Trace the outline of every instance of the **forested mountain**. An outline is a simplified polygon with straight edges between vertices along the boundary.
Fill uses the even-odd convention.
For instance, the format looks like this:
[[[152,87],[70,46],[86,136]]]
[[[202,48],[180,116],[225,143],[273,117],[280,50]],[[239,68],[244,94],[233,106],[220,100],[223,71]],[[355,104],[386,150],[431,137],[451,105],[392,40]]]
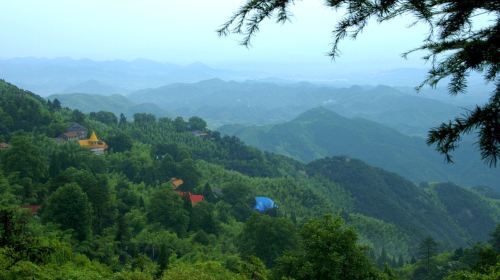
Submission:
[[[497,217],[491,216],[491,214],[496,212],[491,210],[493,208],[498,208],[500,205],[494,200],[489,201],[487,198],[479,196],[475,193],[450,183],[440,183],[436,184],[432,184],[425,189],[434,196],[441,207],[462,227],[466,225],[469,234],[477,239],[485,239],[489,238],[488,229],[492,228],[495,225]]]
[[[393,88],[385,86],[369,87],[354,86],[347,88],[337,88],[315,85],[307,83],[279,84],[260,82],[226,82],[215,79],[192,84],[174,84],[154,89],[141,90],[130,94],[129,98],[136,102],[152,102],[177,114],[183,116],[198,115],[215,124],[266,124],[287,121],[312,108],[323,106],[330,108],[344,116],[351,117],[361,117],[387,125],[409,135],[425,135],[430,128],[453,117],[464,109],[438,101],[401,92]]]
[[[204,119],[158,118],[151,114],[137,112],[132,121],[103,111],[87,114],[62,107],[58,102],[48,101],[0,80],[0,142],[4,143],[0,151],[0,279],[33,279],[188,279],[195,275],[201,279],[279,279],[301,275],[306,279],[314,278],[315,272],[306,267],[327,268],[324,273],[341,273],[351,279],[394,279],[395,275],[415,275],[425,261],[409,262],[413,258],[419,258],[419,241],[430,235],[446,250],[488,238],[483,232],[491,232],[500,219],[500,200],[446,184],[433,185],[419,188],[399,176],[349,158],[325,158],[306,165],[293,159],[247,146],[236,137],[222,136],[217,132],[208,130]],[[76,123],[95,133],[110,147],[104,154],[99,155],[71,140],[54,139]],[[271,197],[279,207],[266,213],[257,213],[253,208],[256,196]],[[468,208],[459,211],[446,192],[462,193],[459,203]],[[184,180],[175,192],[172,177]],[[192,202],[190,194],[202,195],[203,201]],[[459,269],[445,268],[450,272]]]
[[[472,144],[464,143],[457,152],[454,164],[447,164],[442,157],[426,144],[423,138],[405,136],[392,128],[359,118],[348,119],[324,108],[317,108],[306,112],[289,122],[274,125],[262,126],[253,126],[229,125],[218,128],[223,134],[234,135],[240,138],[250,145],[269,151],[289,156],[307,162],[327,156],[342,155],[360,159],[372,165],[380,167],[401,175],[417,183],[427,181],[452,181],[463,186],[470,186],[485,185],[500,189],[500,175],[495,168],[491,168],[481,162]]]
[[[160,108],[156,104],[150,103],[135,103],[126,98],[125,96],[117,94],[107,96],[81,93],[68,93],[66,94],[62,94],[52,95],[47,98],[51,100],[57,99],[61,102],[62,106],[73,108],[81,111],[87,113],[101,111],[105,111],[112,112],[118,116],[122,113],[126,116],[131,117],[136,113],[150,113],[158,117],[163,117],[171,115],[168,112]]]
[[[244,82],[229,82],[216,79],[189,84],[174,84],[154,89],[141,90],[124,97],[131,103],[138,104],[144,103],[156,105],[164,111],[185,117],[196,115],[202,117],[208,121],[212,127],[223,124],[267,124],[288,121],[300,114],[312,108],[323,106],[347,117],[360,117],[384,124],[410,136],[425,136],[430,128],[452,118],[464,110],[465,105],[457,106],[413,94],[405,90],[406,93],[387,86],[367,87],[354,86],[349,88],[336,88],[305,83],[280,83],[250,81]],[[70,94],[58,94],[48,98],[58,97],[66,106],[88,112],[88,107],[81,101],[86,97],[81,94],[76,95]],[[104,108],[113,106],[112,101],[104,97],[98,100]],[[99,99],[94,95],[90,95],[88,99]],[[77,91],[78,87],[73,92],[89,93],[85,91]],[[445,93],[437,91],[436,95],[442,95]],[[113,88],[109,90],[108,95],[114,92]]]
[[[354,198],[354,209],[359,212],[397,225],[412,238],[420,239],[431,232],[433,236],[441,236],[452,244],[467,239],[478,240],[487,239],[489,230],[495,226],[496,210],[488,205],[487,200],[472,192],[452,184],[438,184],[424,188],[416,186],[409,181],[395,174],[382,169],[369,166],[361,161],[345,157],[336,157],[317,160],[307,164],[307,173],[311,176],[317,176],[326,178],[344,187]]]
[[[127,93],[127,90],[122,88],[111,86],[96,80],[88,80],[68,87],[60,93],[84,93],[94,95],[104,95],[123,94]]]

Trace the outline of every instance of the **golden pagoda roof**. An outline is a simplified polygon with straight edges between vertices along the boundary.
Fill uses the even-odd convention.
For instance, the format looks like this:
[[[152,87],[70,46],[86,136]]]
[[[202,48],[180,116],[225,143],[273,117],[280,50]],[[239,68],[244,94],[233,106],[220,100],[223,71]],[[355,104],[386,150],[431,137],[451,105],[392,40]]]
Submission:
[[[87,140],[94,141],[98,141],[98,139],[96,133],[93,131],[89,139]]]
[[[92,133],[89,139],[85,139],[79,140],[79,145],[82,147],[92,149],[103,149],[103,150],[107,149],[108,146],[107,145],[104,141],[98,139],[98,138],[95,132],[92,132]]]

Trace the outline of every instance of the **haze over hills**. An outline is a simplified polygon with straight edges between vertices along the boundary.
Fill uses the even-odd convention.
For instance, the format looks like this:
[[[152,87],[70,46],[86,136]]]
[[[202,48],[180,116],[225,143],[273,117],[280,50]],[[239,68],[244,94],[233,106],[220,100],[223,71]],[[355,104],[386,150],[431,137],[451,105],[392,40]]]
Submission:
[[[0,280],[93,280],[97,279],[134,280],[500,280],[500,70],[500,0],[454,1],[373,0],[369,1],[219,0],[145,1],[53,0],[49,1],[1,1],[0,43]]]
[[[58,94],[49,96],[48,99],[51,100],[58,99],[62,105],[79,110],[86,113],[104,111],[112,112],[118,116],[122,113],[127,117],[131,117],[136,113],[151,113],[158,117],[162,117],[171,116],[168,112],[162,109],[155,104],[151,103],[136,103],[131,101],[123,95],[116,94],[110,95],[87,94],[83,93],[69,93],[67,94]]]
[[[259,126],[252,126],[230,125],[219,128],[222,133],[237,136],[248,144],[265,150],[282,154],[307,162],[327,156],[344,155],[360,159],[372,165],[380,167],[403,176],[417,183],[424,181],[451,181],[463,186],[487,185],[500,189],[500,175],[495,168],[490,168],[480,161],[478,153],[470,143],[465,143],[456,151],[455,164],[451,165],[445,163],[443,157],[426,144],[424,139],[405,135],[391,128],[374,122],[359,118],[349,119],[324,108],[317,108],[306,112],[291,121],[275,125]]]
[[[57,180],[75,180],[75,184],[83,184],[90,196],[94,194],[95,187],[116,191],[117,206],[110,202],[109,207],[121,207],[132,208],[131,203],[141,209],[139,196],[134,193],[146,196],[148,208],[152,199],[165,185],[157,185],[158,180],[175,176],[180,176],[192,185],[193,191],[201,192],[207,184],[223,187],[221,202],[213,205],[228,215],[251,215],[251,207],[247,205],[247,198],[252,201],[254,195],[260,194],[272,197],[278,202],[281,216],[288,217],[292,215],[300,221],[332,212],[342,212],[348,223],[359,231],[364,242],[372,247],[378,254],[384,249],[393,256],[398,254],[410,256],[421,239],[429,235],[437,239],[446,248],[462,246],[471,241],[485,240],[484,232],[491,231],[495,221],[499,219],[500,208],[487,205],[488,199],[498,204],[498,200],[483,196],[479,193],[448,184],[419,187],[398,175],[347,157],[338,157],[321,159],[305,164],[284,156],[264,152],[246,145],[236,138],[222,137],[217,133],[206,129],[207,137],[198,137],[192,134],[186,123],[177,127],[178,122],[167,119],[160,121],[146,118],[125,123],[102,122],[85,114],[80,121],[86,126],[97,131],[102,140],[108,142],[112,149],[104,155],[97,156],[70,143],[58,143],[52,139],[80,116],[65,108],[55,108],[42,98],[0,80],[0,131],[5,140],[13,142],[11,150],[0,150],[1,159],[17,152],[33,161],[42,158],[38,164],[48,165],[47,172],[47,183],[39,182],[30,194],[36,196],[43,205],[50,205],[51,201],[46,199],[46,191],[53,192],[56,187],[49,188],[44,184],[59,184]],[[316,115],[327,121],[336,122],[328,113],[347,125],[353,124],[325,109],[316,109],[304,114],[299,120],[306,122]],[[452,192],[463,198],[459,202],[463,211],[457,211],[453,199],[447,199],[446,192]],[[138,188],[133,189],[121,184],[115,186],[112,182],[118,172],[120,180]],[[372,122],[361,121],[352,129],[364,131]],[[1,165],[7,176],[20,173],[9,169],[21,167]],[[122,141],[112,141],[117,135],[132,139],[124,148]],[[394,130],[380,126],[374,130],[381,130],[380,135],[392,130],[392,136],[399,134]],[[42,137],[29,138],[44,144],[30,143],[26,135],[37,135]],[[21,145],[28,145],[34,153],[25,153]],[[174,210],[183,209],[182,202],[179,198]],[[12,194],[22,197],[26,193],[13,190]],[[160,208],[159,212],[164,214],[169,209]],[[224,225],[231,226],[226,220],[220,220]],[[99,180],[91,181],[92,176],[98,176]],[[16,134],[21,129],[26,134]],[[34,167],[21,165],[29,170]],[[119,213],[111,210],[105,213]],[[163,153],[167,156],[156,156]]]
[[[288,155],[306,162],[326,156],[337,155],[347,155],[364,160],[373,165],[382,167],[406,177],[417,183],[423,181],[452,181],[461,185],[474,186],[483,184],[498,188],[499,177],[493,170],[485,166],[476,156],[476,151],[470,143],[457,150],[457,163],[453,165],[445,164],[442,157],[424,143],[424,139],[409,136],[425,136],[429,128],[458,115],[463,109],[443,102],[406,94],[388,86],[368,87],[333,88],[306,83],[278,84],[262,82],[228,82],[215,79],[194,83],[175,84],[135,92],[125,97],[120,95],[106,96],[79,94],[54,95],[49,98],[58,98],[66,106],[88,112],[102,110],[125,114],[130,117],[137,112],[148,112],[159,116],[199,116],[207,120],[211,127],[226,124],[231,124],[220,129],[222,132],[238,136],[248,143],[266,150]],[[253,127],[241,126],[236,124],[272,124],[275,126]],[[318,110],[306,111],[321,105],[330,111]]]
[[[88,59],[54,58],[39,58],[25,57],[23,58],[0,59],[0,78],[16,83],[43,96],[62,93],[81,93],[102,94],[127,93],[147,88],[155,88],[174,83],[192,83],[214,78],[239,81],[252,80],[283,84],[296,83],[302,81],[309,81],[316,84],[332,87],[349,87],[353,85],[363,85],[374,86],[382,84],[400,88],[411,95],[415,95],[414,87],[418,85],[426,75],[426,69],[414,68],[400,68],[381,70],[376,71],[359,69],[355,72],[347,72],[341,68],[309,65],[306,72],[287,68],[278,70],[268,71],[273,65],[257,65],[253,67],[247,67],[241,64],[233,64],[223,69],[198,62],[184,65],[140,59],[130,61],[118,60],[99,61]],[[472,74],[470,78],[469,90],[471,94],[461,95],[457,97],[450,97],[446,91],[446,81],[439,85],[443,88],[436,91],[424,90],[423,96],[461,105],[470,105],[486,101],[493,87],[484,84],[479,76]]]
[[[10,81],[44,96],[65,92],[81,92],[81,88],[90,89],[89,93],[105,94],[116,93],[117,89],[121,93],[151,87],[156,87],[175,82],[194,82],[217,77],[222,78],[238,78],[239,74],[229,71],[214,69],[200,63],[195,63],[184,66],[171,63],[164,63],[143,59],[128,61],[121,60],[99,61],[84,59],[57,58],[53,59],[37,58],[15,58],[11,59],[0,60],[0,78]],[[106,92],[105,89],[111,89],[111,92]]]
[[[462,108],[439,101],[403,93],[393,88],[385,86],[369,87],[354,86],[346,88],[337,88],[304,83],[280,84],[250,81],[244,82],[229,82],[216,79],[192,84],[174,84],[152,89],[138,91],[127,96],[134,102],[152,102],[165,109],[178,115],[186,116],[195,115],[202,117],[215,124],[266,124],[287,121],[312,108],[323,106],[330,108],[345,116],[352,117],[361,117],[385,124],[409,135],[425,135],[430,128],[450,119],[463,112]]]
[[[88,80],[81,83],[73,85],[65,89],[60,93],[80,93],[91,94],[102,95],[123,94],[127,93],[127,90],[122,88],[116,87],[111,86],[103,83],[96,80]]]
[[[345,88],[338,88],[316,85],[304,82],[300,83],[282,83],[255,81],[237,82],[233,81],[227,82],[217,79],[213,79],[194,83],[178,83],[152,89],[146,89],[134,92],[126,96],[127,102],[134,104],[153,103],[164,111],[184,117],[199,116],[207,120],[212,127],[227,124],[267,124],[287,121],[312,108],[319,106],[327,107],[347,117],[360,117],[372,120],[389,126],[409,135],[425,136],[430,128],[454,117],[464,110],[460,107],[435,100],[404,93],[387,86],[366,87],[356,86]],[[82,94],[72,95],[67,94],[63,97],[59,95],[53,95],[48,98],[60,97],[64,100],[63,105],[89,112],[89,108],[84,104],[97,102],[98,96],[94,95],[86,97]],[[103,97],[98,101],[102,106],[112,108],[109,99]],[[112,112],[119,112],[117,108]],[[152,112],[159,111],[155,108]]]

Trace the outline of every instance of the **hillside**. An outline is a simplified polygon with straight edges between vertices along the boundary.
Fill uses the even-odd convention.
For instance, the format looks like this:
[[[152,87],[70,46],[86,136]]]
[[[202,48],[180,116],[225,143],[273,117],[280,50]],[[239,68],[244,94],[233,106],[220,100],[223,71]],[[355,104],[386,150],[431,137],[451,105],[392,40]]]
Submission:
[[[462,145],[456,154],[454,165],[446,164],[441,156],[430,147],[426,145],[424,139],[406,136],[386,126],[363,119],[349,119],[323,108],[317,108],[306,112],[289,122],[275,125],[263,126],[225,126],[218,129],[224,134],[235,135],[250,145],[269,151],[289,156],[307,162],[327,156],[344,155],[365,161],[369,164],[383,168],[401,175],[417,183],[425,181],[452,181],[463,186],[487,185],[500,189],[500,175],[495,168],[490,168],[481,162],[476,150],[466,144]]]
[[[344,236],[351,248],[366,244],[373,256],[368,258],[365,249],[359,248],[359,255],[368,268],[378,273],[372,262],[389,256],[407,261],[417,255],[418,244],[425,236],[433,236],[446,250],[476,241],[484,241],[486,237],[476,227],[488,232],[492,231],[492,225],[500,220],[499,200],[445,184],[431,189],[419,188],[402,177],[356,160],[345,158],[327,158],[305,164],[288,157],[259,150],[245,144],[235,137],[221,136],[218,132],[208,130],[202,120],[157,118],[150,114],[139,114],[130,122],[107,122],[108,113],[102,119],[57,106],[32,93],[0,81],[0,140],[10,144],[0,150],[0,215],[5,223],[15,227],[0,227],[2,233],[0,278],[14,279],[20,271],[41,279],[54,275],[62,279],[68,275],[87,273],[90,279],[144,279],[151,279],[164,273],[176,274],[194,265],[204,265],[228,275],[226,279],[237,279],[235,275],[243,275],[241,279],[251,279],[257,269],[266,275],[276,268],[287,250],[300,250],[301,243],[308,241],[308,229]],[[77,121],[109,145],[109,150],[99,156],[75,142],[53,139]],[[256,195],[271,197],[279,207],[270,212],[258,213],[253,209]],[[468,210],[461,213],[445,193],[456,192]],[[331,213],[341,216],[356,232],[345,226],[340,218],[320,218]],[[182,184],[176,190],[171,178],[182,178]],[[192,194],[203,197],[201,202],[190,200]],[[20,254],[7,254],[15,249]],[[352,251],[338,251],[346,255]],[[205,131],[204,136],[194,132]]]
[[[88,80],[77,84],[70,86],[62,91],[60,94],[65,93],[81,93],[101,95],[123,94],[127,92],[126,90],[118,87],[114,87],[96,80]]]
[[[461,227],[467,230],[469,235],[473,237],[476,240],[484,240],[489,238],[488,231],[496,225],[495,217],[491,215],[494,211],[488,203],[486,199],[469,190],[464,189],[456,185],[448,183],[441,183],[439,184],[433,184],[427,188],[427,191],[432,194],[436,198],[440,205],[457,223]]]
[[[69,93],[63,94],[52,95],[47,98],[50,100],[58,99],[63,106],[79,110],[86,113],[101,111],[105,111],[112,112],[117,115],[123,114],[128,117],[132,117],[136,113],[150,113],[160,117],[169,116],[168,112],[160,108],[156,105],[152,103],[134,103],[122,95],[116,94],[105,96],[98,94],[74,93]]]
[[[434,238],[442,237],[450,244],[467,240],[483,240],[488,238],[487,234],[495,225],[494,216],[495,210],[488,207],[486,201],[478,195],[452,184],[437,184],[432,190],[433,195],[429,195],[430,191],[416,186],[409,181],[395,174],[378,168],[372,167],[358,160],[345,157],[334,157],[313,161],[307,165],[307,173],[311,176],[317,176],[324,177],[341,186],[354,197],[354,210],[364,214],[392,224],[397,224],[411,239],[418,240],[430,233]]]

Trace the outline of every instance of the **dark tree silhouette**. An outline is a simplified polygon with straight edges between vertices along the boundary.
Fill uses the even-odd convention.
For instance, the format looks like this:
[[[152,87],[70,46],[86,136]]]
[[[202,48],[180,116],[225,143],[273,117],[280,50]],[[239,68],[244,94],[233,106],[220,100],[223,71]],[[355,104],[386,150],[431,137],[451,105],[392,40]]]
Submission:
[[[424,260],[426,265],[427,272],[431,271],[430,270],[430,266],[431,258],[437,253],[437,249],[438,245],[435,240],[431,237],[426,237],[419,245],[418,252],[420,259]]]
[[[496,252],[500,254],[500,224],[497,224],[496,228],[495,229],[491,234],[491,238],[490,242],[493,248]]]
[[[448,87],[450,94],[454,95],[465,92],[467,85],[467,77],[474,71],[483,74],[486,81],[496,85],[488,104],[477,106],[463,115],[430,130],[427,141],[429,145],[436,145],[436,150],[445,155],[448,161],[452,162],[451,154],[458,146],[462,135],[477,131],[479,148],[483,159],[492,166],[496,166],[497,160],[500,155],[500,81],[497,77],[499,69],[500,13],[500,2],[496,0],[400,0],[327,0],[325,5],[331,8],[347,11],[338,21],[333,31],[333,46],[328,55],[335,59],[339,54],[339,43],[347,37],[356,38],[372,18],[380,22],[388,21],[398,16],[413,16],[416,22],[425,22],[429,27],[429,32],[422,45],[403,54],[404,57],[417,50],[428,52],[423,59],[433,62],[427,77],[417,88],[418,90],[427,85],[434,87],[444,78],[451,77]],[[266,19],[274,19],[280,24],[288,21],[293,0],[248,0],[217,32],[222,36],[232,33],[243,35],[242,45],[249,46],[252,36],[259,31],[260,23]],[[485,14],[494,18],[487,27],[477,28],[474,24],[476,16]]]

